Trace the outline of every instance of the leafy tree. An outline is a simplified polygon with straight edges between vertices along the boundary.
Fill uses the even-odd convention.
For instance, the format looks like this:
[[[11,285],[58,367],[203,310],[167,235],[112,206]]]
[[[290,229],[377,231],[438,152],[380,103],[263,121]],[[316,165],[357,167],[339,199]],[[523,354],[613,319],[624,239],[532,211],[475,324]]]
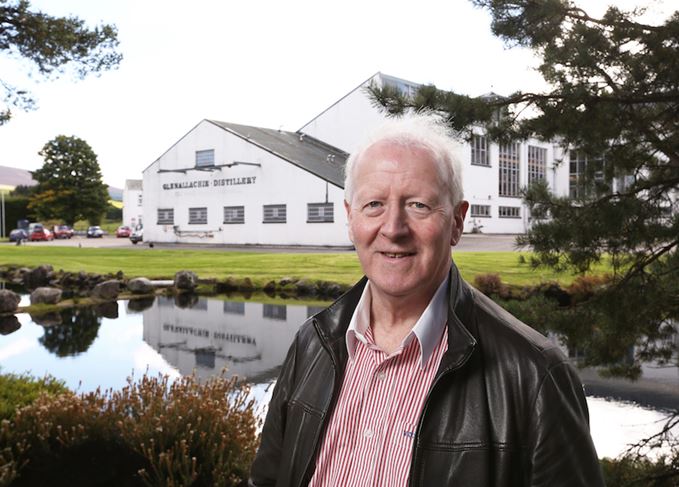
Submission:
[[[106,186],[102,181],[102,177],[96,155],[87,142],[77,137],[60,135],[47,143],[39,153],[46,161],[41,168],[32,173],[38,184],[29,206],[42,219],[60,219],[71,225],[82,219],[87,219],[92,224],[98,224],[108,205],[108,194]]]
[[[114,25],[104,24],[92,29],[86,27],[83,20],[76,17],[56,17],[40,12],[32,11],[29,0],[0,0],[0,53],[8,57],[29,60],[40,75],[46,77],[62,75],[71,67],[77,77],[83,78],[87,75],[116,67],[122,59],[122,55],[115,51],[118,45],[117,30]],[[5,107],[0,109],[0,125],[6,123],[12,116],[11,107],[27,110],[35,108],[35,101],[29,91],[13,86],[0,77],[0,90],[4,92]]]
[[[501,143],[533,136],[556,142],[587,157],[589,162],[573,198],[553,195],[544,183],[527,188],[524,197],[535,223],[519,243],[531,245],[536,253],[532,264],[585,272],[601,260],[609,260],[614,270],[609,282],[590,298],[571,304],[565,311],[589,338],[579,340],[578,346],[585,349],[589,364],[617,365],[619,375],[637,376],[641,359],[654,359],[665,365],[677,365],[676,343],[671,338],[679,321],[679,95],[679,10],[660,23],[641,22],[642,8],[626,11],[611,6],[600,19],[592,16],[569,0],[471,0],[474,5],[488,10],[492,16],[492,31],[509,45],[531,48],[542,59],[538,69],[549,87],[542,92],[518,92],[505,97],[474,98],[424,85],[413,97],[406,97],[393,87],[370,88],[376,104],[397,115],[411,109],[437,110],[461,136],[469,137],[473,127],[483,126],[491,138]],[[666,478],[679,479],[679,447]],[[635,345],[637,353],[632,361],[623,362],[621,352]]]

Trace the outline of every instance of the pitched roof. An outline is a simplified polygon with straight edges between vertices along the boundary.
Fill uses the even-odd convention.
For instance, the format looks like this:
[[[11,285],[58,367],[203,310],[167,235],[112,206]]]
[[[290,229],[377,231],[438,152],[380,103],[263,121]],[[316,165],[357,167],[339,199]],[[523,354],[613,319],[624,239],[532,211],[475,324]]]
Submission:
[[[300,132],[291,132],[236,124],[211,120],[207,121],[236,136],[241,138],[276,156],[289,162],[339,187],[343,189],[344,183],[343,169],[348,156],[346,152]]]
[[[15,187],[20,185],[27,186],[33,186],[37,184],[30,171],[12,167],[4,166],[0,166],[0,185],[8,187]]]

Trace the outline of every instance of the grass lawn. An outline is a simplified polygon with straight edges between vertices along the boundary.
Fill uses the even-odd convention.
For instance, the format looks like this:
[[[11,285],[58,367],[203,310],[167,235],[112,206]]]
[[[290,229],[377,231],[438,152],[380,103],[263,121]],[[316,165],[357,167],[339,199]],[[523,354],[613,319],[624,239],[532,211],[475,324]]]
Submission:
[[[288,276],[350,284],[356,281],[362,275],[356,255],[351,252],[310,254],[237,252],[215,251],[139,249],[108,249],[1,245],[0,250],[0,266],[11,264],[32,267],[42,264],[51,264],[56,270],[79,271],[106,274],[122,270],[127,277],[143,276],[151,278],[172,278],[177,270],[192,270],[201,278],[250,277],[256,284],[263,284],[270,280]],[[569,284],[575,276],[564,274],[558,274],[546,269],[532,270],[529,265],[519,263],[519,252],[466,252],[453,255],[464,277],[471,282],[477,274],[498,273],[504,282],[517,285],[534,284],[544,281],[555,280],[563,284]],[[523,252],[524,257],[528,258],[529,252]]]

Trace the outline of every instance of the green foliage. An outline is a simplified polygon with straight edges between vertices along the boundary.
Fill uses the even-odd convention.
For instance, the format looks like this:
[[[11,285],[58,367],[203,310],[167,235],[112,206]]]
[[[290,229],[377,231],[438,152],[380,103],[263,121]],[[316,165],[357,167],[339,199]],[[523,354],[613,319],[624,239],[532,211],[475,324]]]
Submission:
[[[108,205],[108,195],[106,186],[103,182],[96,154],[86,141],[74,136],[67,137],[60,135],[46,144],[40,152],[45,161],[41,168],[32,173],[38,184],[29,206],[41,219],[59,219],[72,226],[77,220],[86,219],[92,224],[98,224]]]
[[[31,404],[42,394],[49,394],[53,395],[67,393],[68,391],[63,382],[54,378],[49,376],[39,379],[37,379],[25,374],[20,375],[14,374],[0,374],[0,421],[13,418],[17,409]]]
[[[30,61],[40,75],[47,77],[64,74],[68,68],[73,68],[74,74],[80,78],[95,73],[114,68],[121,62],[122,55],[115,51],[118,45],[117,30],[114,25],[104,24],[92,29],[87,28],[82,20],[76,17],[56,17],[40,12],[32,11],[29,0],[0,0],[0,52],[8,57]],[[0,87],[4,92],[5,108],[0,111],[0,126],[11,118],[11,107],[27,110],[35,108],[35,101],[26,90],[12,86],[0,78]]]
[[[136,381],[130,379],[127,386],[118,391],[96,392],[80,395],[42,396],[31,405],[19,411],[11,422],[4,422],[0,427],[0,472],[13,472],[3,485],[22,486],[40,485],[44,479],[50,479],[50,485],[71,487],[99,485],[142,486],[236,485],[246,478],[258,444],[257,433],[258,422],[247,386],[222,376],[211,378],[201,383],[193,376],[178,378],[170,385],[167,377],[152,378],[145,376]]]
[[[8,235],[11,230],[17,228],[17,222],[21,219],[27,219],[30,221],[33,216],[33,213],[28,207],[30,199],[24,196],[15,196],[11,193],[10,196],[5,197],[5,235]]]

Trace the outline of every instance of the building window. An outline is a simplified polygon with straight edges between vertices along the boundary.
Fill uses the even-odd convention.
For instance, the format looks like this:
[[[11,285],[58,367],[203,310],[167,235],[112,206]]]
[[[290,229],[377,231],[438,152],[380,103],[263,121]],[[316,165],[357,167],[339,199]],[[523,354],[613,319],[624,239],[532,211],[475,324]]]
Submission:
[[[491,217],[491,209],[490,205],[477,205],[471,204],[471,217]]]
[[[519,155],[519,143],[513,143],[511,144],[501,144],[499,148],[499,196],[510,197],[519,197],[519,164],[520,160]]]
[[[546,179],[546,169],[547,149],[528,145],[528,182],[529,184],[535,181],[542,181]]]
[[[174,209],[157,209],[157,225],[174,225]]]
[[[244,315],[245,311],[244,302],[238,302],[224,301],[223,308],[223,312],[231,314]]]
[[[195,163],[196,167],[214,166],[215,162],[214,153],[214,149],[210,149],[208,150],[200,150],[195,152]]]
[[[285,321],[287,318],[287,309],[285,305],[263,304],[263,317],[272,319],[277,320]]]
[[[138,206],[142,206],[143,196],[144,195],[140,194],[138,196]]]
[[[207,207],[197,207],[195,208],[189,208],[189,219],[188,224],[207,224]]]
[[[520,207],[499,206],[499,218],[520,218]]]
[[[286,223],[287,217],[285,204],[279,204],[275,205],[263,205],[263,223]]]
[[[307,208],[307,223],[326,222],[334,222],[334,203],[308,203]]]
[[[580,151],[574,150],[569,152],[569,196],[572,198],[579,198],[584,197],[589,194],[592,188],[604,184],[605,180],[604,175],[604,159],[601,157],[589,158]]]
[[[244,206],[231,206],[227,207],[224,207],[224,218],[223,223],[228,224],[240,224],[244,223]]]
[[[471,164],[476,165],[486,166],[490,167],[490,163],[488,141],[487,137],[479,135],[473,135],[471,143]]]

